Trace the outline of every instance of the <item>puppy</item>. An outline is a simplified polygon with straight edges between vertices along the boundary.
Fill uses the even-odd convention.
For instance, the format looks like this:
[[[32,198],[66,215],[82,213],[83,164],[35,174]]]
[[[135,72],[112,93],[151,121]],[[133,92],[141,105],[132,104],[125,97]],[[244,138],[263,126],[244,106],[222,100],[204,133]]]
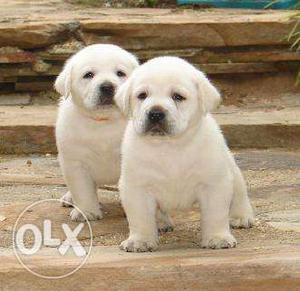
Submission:
[[[160,57],[149,61],[135,70],[129,78],[120,88],[116,96],[116,102],[121,109],[129,118],[122,145],[122,157],[121,176],[119,184],[122,202],[128,219],[130,232],[129,238],[121,243],[120,248],[129,252],[135,252],[154,251],[158,245],[158,236],[155,217],[158,208],[164,211],[190,207],[196,202],[200,203],[201,211],[202,239],[202,247],[215,249],[236,247],[236,241],[230,231],[229,222],[229,211],[232,226],[247,228],[253,225],[253,212],[247,194],[247,190],[241,172],[235,162],[215,121],[209,112],[215,108],[220,100],[220,95],[204,74],[185,61],[175,57]]]
[[[130,53],[115,45],[98,44],[89,46],[78,52],[68,60],[63,70],[57,78],[55,84],[55,88],[63,97],[60,103],[56,127],[56,138],[60,164],[69,192],[62,197],[63,204],[68,205],[65,201],[70,203],[74,202],[85,214],[90,221],[102,218],[102,214],[97,197],[97,186],[117,183],[120,173],[120,148],[121,140],[126,124],[125,118],[121,116],[117,107],[113,106],[113,98],[117,89],[127,78],[138,65],[136,58]],[[77,221],[83,220],[82,215],[74,208],[71,212],[71,219]]]

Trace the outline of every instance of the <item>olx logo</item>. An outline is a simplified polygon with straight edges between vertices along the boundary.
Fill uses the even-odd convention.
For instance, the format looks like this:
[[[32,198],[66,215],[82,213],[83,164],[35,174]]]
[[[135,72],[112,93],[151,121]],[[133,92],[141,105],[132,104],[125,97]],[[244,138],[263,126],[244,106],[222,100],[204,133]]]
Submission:
[[[73,205],[82,215],[85,219],[85,222],[72,222],[65,212],[68,210],[61,208],[59,199],[48,199],[36,202],[28,206],[19,216],[14,226],[13,233],[13,246],[14,252],[21,265],[34,275],[48,279],[55,279],[64,278],[72,274],[82,267],[86,261],[91,251],[92,245],[92,231],[91,226],[84,213],[77,207]],[[41,270],[36,266],[36,262],[40,262],[40,260],[44,260],[49,263],[49,273],[47,268],[41,268],[46,270]],[[59,268],[51,267],[51,262],[55,263],[59,260],[63,266],[66,262],[70,268]],[[84,240],[84,245],[79,238],[81,233]],[[61,213],[61,215],[52,215],[48,213]],[[49,260],[50,255],[55,260]]]
[[[66,238],[63,242],[58,238],[52,238],[52,224],[50,220],[44,220],[43,225],[43,232],[36,226],[32,224],[27,224],[23,225],[17,230],[16,237],[16,245],[21,252],[26,255],[32,255],[36,253],[41,249],[42,245],[50,247],[58,247],[58,250],[61,255],[65,255],[71,247],[77,256],[86,256],[86,251],[78,240],[77,237],[81,230],[82,230],[85,224],[81,223],[73,230],[66,224],[61,225],[64,232]],[[24,244],[24,238],[27,231],[31,231],[34,237],[34,243],[32,247],[26,247]]]

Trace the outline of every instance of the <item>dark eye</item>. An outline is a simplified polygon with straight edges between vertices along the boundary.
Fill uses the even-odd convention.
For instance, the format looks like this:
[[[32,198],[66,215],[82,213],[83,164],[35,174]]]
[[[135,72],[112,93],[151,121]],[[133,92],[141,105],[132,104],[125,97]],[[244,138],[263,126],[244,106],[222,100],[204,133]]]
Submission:
[[[117,74],[117,76],[121,78],[126,77],[126,73],[120,70],[118,70],[116,74]]]
[[[177,93],[174,93],[172,96],[172,98],[174,101],[181,102],[187,99],[181,95]]]
[[[83,78],[86,79],[92,79],[94,77],[94,73],[92,72],[88,72],[84,74]]]
[[[147,98],[147,93],[146,92],[142,92],[138,94],[137,98],[141,100],[143,100]]]

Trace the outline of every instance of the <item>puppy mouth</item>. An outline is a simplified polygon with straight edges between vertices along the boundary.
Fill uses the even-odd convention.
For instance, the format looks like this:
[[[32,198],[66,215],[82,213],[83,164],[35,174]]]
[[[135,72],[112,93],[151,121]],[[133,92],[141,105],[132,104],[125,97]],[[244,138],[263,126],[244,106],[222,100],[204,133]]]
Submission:
[[[104,96],[100,95],[98,98],[97,103],[97,107],[110,107],[114,105],[115,105],[114,98],[114,96]]]
[[[148,124],[147,126],[146,124],[145,133],[146,135],[155,136],[165,136],[169,135],[169,131],[167,126],[164,124]]]

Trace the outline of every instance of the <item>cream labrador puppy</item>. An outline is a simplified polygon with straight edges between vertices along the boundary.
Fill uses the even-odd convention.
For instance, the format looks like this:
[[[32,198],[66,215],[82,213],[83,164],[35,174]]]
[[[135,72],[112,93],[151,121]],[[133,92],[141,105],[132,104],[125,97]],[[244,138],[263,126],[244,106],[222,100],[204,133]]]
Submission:
[[[204,74],[185,61],[175,57],[160,57],[149,61],[135,70],[129,78],[120,88],[116,96],[116,102],[121,109],[129,118],[122,146],[122,159],[121,176],[119,184],[122,202],[128,219],[130,231],[129,238],[121,243],[120,248],[129,252],[154,251],[158,245],[158,236],[155,216],[158,209],[165,210],[191,207],[193,203],[199,202],[201,208],[202,246],[206,248],[230,248],[236,246],[236,241],[230,231],[229,217],[232,226],[247,228],[252,226],[254,218],[252,208],[248,198],[246,186],[240,170],[228,148],[217,123],[209,112],[214,109],[220,100],[220,95]]]
[[[115,45],[99,44],[86,47],[70,58],[55,82],[55,88],[63,97],[60,103],[56,127],[56,138],[61,168],[69,191],[62,198],[63,204],[68,205],[65,201],[70,203],[74,202],[85,214],[90,221],[102,218],[102,214],[97,197],[97,186],[117,183],[120,175],[120,148],[121,140],[126,124],[126,120],[119,112],[118,108],[113,105],[113,98],[117,89],[127,78],[138,65],[137,59],[130,53]],[[74,208],[71,213],[71,220],[81,221],[84,217]]]

